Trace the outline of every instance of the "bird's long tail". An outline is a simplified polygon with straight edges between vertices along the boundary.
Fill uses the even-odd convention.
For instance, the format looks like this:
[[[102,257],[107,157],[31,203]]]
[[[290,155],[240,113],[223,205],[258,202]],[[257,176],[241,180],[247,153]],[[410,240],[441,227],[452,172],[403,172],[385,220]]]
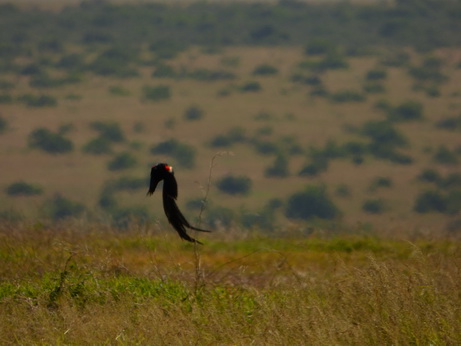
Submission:
[[[204,232],[211,232],[208,230],[200,229],[189,224],[189,223],[179,209],[174,198],[170,196],[163,196],[163,205],[165,213],[169,222],[174,228],[178,233],[181,238],[188,241],[197,243],[202,244],[201,242],[189,236],[186,229],[187,228],[197,231]]]

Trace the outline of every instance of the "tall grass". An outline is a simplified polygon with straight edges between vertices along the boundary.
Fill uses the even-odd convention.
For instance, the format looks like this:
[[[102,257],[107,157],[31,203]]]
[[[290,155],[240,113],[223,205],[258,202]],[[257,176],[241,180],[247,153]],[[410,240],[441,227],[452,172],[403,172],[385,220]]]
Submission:
[[[181,242],[174,236],[154,234],[141,229],[122,233],[108,228],[76,225],[53,229],[37,226],[3,226],[0,233],[0,342],[27,344],[251,344],[310,344],[321,345],[344,344],[459,344],[461,340],[461,274],[461,244],[455,240],[436,240],[420,239],[411,241],[358,236],[269,238],[254,234],[244,239],[231,239],[216,235],[204,246],[194,250],[194,245]],[[194,251],[200,251],[201,270],[200,283],[197,287],[196,262]]]

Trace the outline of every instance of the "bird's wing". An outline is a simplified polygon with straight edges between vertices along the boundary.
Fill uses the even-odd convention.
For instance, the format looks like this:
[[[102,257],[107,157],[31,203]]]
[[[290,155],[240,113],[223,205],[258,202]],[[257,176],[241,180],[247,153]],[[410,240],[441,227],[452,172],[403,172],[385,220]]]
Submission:
[[[164,177],[161,173],[157,168],[157,166],[153,166],[151,170],[150,181],[149,189],[147,193],[147,195],[152,195],[155,191],[156,188],[158,184]]]

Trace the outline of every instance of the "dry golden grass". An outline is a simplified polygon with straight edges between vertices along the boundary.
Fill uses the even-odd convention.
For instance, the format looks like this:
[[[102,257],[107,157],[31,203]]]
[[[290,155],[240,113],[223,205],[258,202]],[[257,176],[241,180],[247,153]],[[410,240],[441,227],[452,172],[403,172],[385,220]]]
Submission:
[[[176,237],[153,235],[141,230],[122,233],[102,227],[75,225],[52,230],[38,226],[2,227],[0,235],[0,255],[3,263],[0,269],[0,343],[5,344],[249,344],[291,345],[374,344],[386,345],[405,344],[455,345],[461,342],[460,286],[461,245],[459,241],[444,239],[387,239],[358,236],[269,239],[255,234],[242,239],[216,237],[197,250],[201,264],[197,267],[193,246],[180,242]]]

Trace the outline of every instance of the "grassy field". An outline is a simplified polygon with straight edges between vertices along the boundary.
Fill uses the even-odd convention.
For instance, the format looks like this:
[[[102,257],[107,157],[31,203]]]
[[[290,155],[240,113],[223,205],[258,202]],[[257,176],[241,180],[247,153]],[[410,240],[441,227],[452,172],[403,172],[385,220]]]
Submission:
[[[9,228],[3,225],[0,232],[0,343],[5,344],[302,344],[328,345],[337,344],[380,344],[455,345],[461,342],[460,289],[461,248],[458,241],[420,237],[380,238],[361,235],[326,237],[319,234],[306,238],[293,235],[274,239],[255,234],[229,234],[220,236],[200,247],[180,242],[173,236],[156,236],[144,229],[122,233],[106,227],[75,224],[52,230],[39,225]]]

